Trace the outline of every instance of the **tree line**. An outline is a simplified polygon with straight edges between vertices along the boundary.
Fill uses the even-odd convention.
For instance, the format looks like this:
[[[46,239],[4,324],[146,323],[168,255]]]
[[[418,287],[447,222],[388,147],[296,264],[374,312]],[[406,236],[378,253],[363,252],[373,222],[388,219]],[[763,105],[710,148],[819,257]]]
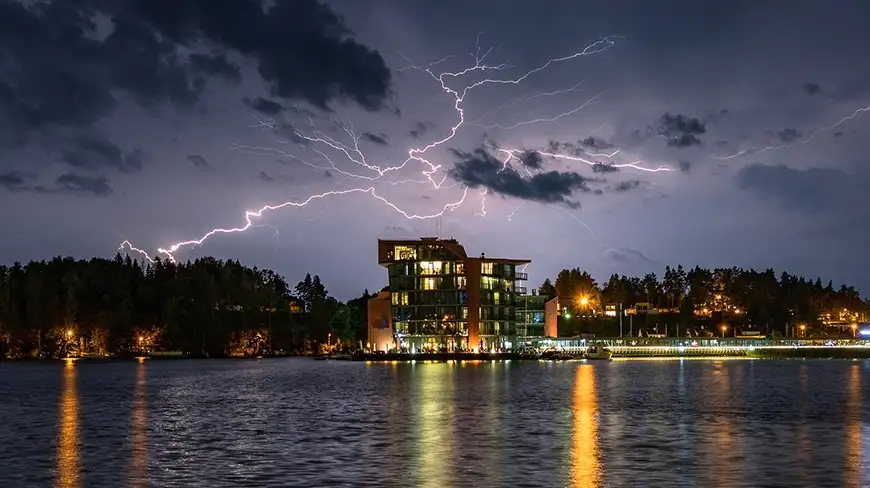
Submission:
[[[539,294],[560,298],[561,305],[581,317],[598,317],[607,322],[607,304],[614,310],[654,310],[656,314],[644,314],[639,326],[655,326],[672,331],[678,326],[684,331],[699,328],[752,329],[775,335],[821,335],[833,333],[825,323],[851,324],[867,319],[870,314],[870,301],[864,301],[854,287],[845,284],[835,288],[831,281],[824,285],[820,278],[813,280],[783,272],[778,276],[772,268],[760,271],[735,267],[708,269],[697,266],[687,271],[681,266],[674,267],[667,266],[662,277],[650,272],[641,278],[614,274],[601,285],[587,272],[577,268],[560,270],[554,283],[548,278],[539,288]],[[592,321],[577,321],[570,333],[603,332],[600,328],[614,325]],[[849,334],[848,325],[842,332]]]
[[[88,260],[61,258],[0,267],[0,358],[51,358],[90,354],[101,355],[133,356],[149,351],[177,351],[196,356],[250,356],[318,350],[321,344],[353,343],[365,338],[365,319],[368,291],[358,298],[345,303],[331,296],[319,277],[308,274],[292,288],[284,277],[270,270],[245,267],[237,261],[203,258],[182,264],[160,259],[144,264],[118,254],[112,259],[95,258]]]

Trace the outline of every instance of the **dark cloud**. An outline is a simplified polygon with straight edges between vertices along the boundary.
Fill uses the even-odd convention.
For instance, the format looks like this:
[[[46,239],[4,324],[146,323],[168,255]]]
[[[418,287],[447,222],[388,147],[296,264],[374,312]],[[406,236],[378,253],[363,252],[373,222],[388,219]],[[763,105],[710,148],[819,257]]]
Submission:
[[[667,145],[671,147],[685,148],[695,145],[699,145],[703,142],[696,136],[706,133],[706,128],[705,123],[698,118],[686,116],[681,114],[673,115],[666,113],[660,118],[657,128],[658,134],[667,138]]]
[[[418,121],[415,125],[414,128],[409,131],[410,135],[415,138],[420,138],[432,129],[436,126],[433,123],[429,122]]]
[[[787,128],[776,132],[775,137],[782,142],[786,143],[790,143],[800,138],[804,134],[800,131],[792,128]]]
[[[693,134],[684,134],[674,137],[668,139],[667,145],[671,147],[684,148],[696,145],[702,144],[702,141]]]
[[[810,95],[814,95],[820,93],[821,91],[821,87],[819,84],[810,82],[805,84],[804,84],[803,88],[804,92]]]
[[[690,161],[684,160],[680,160],[678,163],[679,170],[682,172],[689,172],[691,169],[692,165]]]
[[[613,191],[619,193],[623,193],[637,188],[641,185],[641,181],[637,180],[629,180],[627,181],[623,181],[618,183],[613,187]]]
[[[253,63],[274,97],[303,100],[323,109],[333,100],[350,100],[369,110],[382,109],[391,98],[391,74],[379,53],[355,41],[339,16],[330,7],[316,0],[273,2],[268,8],[260,0],[242,0],[216,3],[210,0],[187,0],[181,6],[174,0],[90,0],[35,2],[0,1],[0,127],[26,133],[58,126],[85,127],[112,112],[121,96],[147,107],[168,103],[178,107],[194,107],[210,78],[240,80],[239,68],[228,61],[227,52]]]
[[[113,190],[108,184],[107,178],[103,176],[93,177],[83,176],[72,173],[67,173],[57,178],[55,182],[58,187],[54,192],[66,192],[80,194],[88,194],[96,196],[108,196],[113,194]]]
[[[632,264],[637,263],[654,264],[654,262],[644,255],[641,251],[631,248],[610,248],[603,253],[605,257],[615,262],[622,264]]]
[[[575,191],[593,192],[588,183],[595,181],[573,172],[563,172],[553,171],[538,173],[530,177],[524,177],[510,166],[502,169],[503,163],[480,147],[471,153],[452,149],[451,151],[459,160],[449,172],[451,178],[472,188],[487,188],[496,194],[544,203],[565,204],[571,207],[579,207],[578,203],[569,199]]]
[[[118,146],[106,139],[91,135],[77,137],[70,142],[68,147],[61,151],[61,160],[72,167],[89,170],[97,170],[108,168],[124,172],[135,172],[142,169],[147,155],[142,150],[138,149],[126,154]]]
[[[361,138],[372,143],[379,145],[388,145],[388,137],[385,133],[375,134],[368,132],[364,132],[360,134]]]
[[[760,199],[778,202],[787,209],[810,214],[849,211],[866,208],[861,200],[866,179],[847,174],[842,169],[814,168],[803,170],[796,169],[783,165],[767,165],[756,163],[740,169],[735,176],[735,181],[740,188],[753,194]]]
[[[245,99],[245,104],[252,109],[264,114],[267,115],[273,116],[281,114],[286,108],[285,106],[278,102],[261,97],[257,97],[253,99]]]
[[[211,165],[207,161],[202,155],[192,154],[187,157],[187,161],[191,162],[195,167],[201,170],[206,170],[211,169]]]
[[[612,144],[600,138],[590,136],[586,138],[575,142],[559,141],[552,140],[548,142],[548,151],[551,152],[567,153],[575,156],[588,155],[586,148],[597,150],[606,150],[614,147]]]
[[[0,174],[0,185],[11,191],[19,189],[27,184],[30,178],[18,172],[9,172],[7,173]]]
[[[541,169],[543,164],[543,160],[541,154],[535,151],[527,150],[520,154],[518,158],[523,166],[532,169]]]
[[[590,136],[578,142],[583,146],[588,147],[600,150],[612,148],[613,146],[605,140],[591,136]]]
[[[596,163],[592,166],[593,172],[598,173],[610,173],[619,172],[619,168],[611,164],[600,163]]]

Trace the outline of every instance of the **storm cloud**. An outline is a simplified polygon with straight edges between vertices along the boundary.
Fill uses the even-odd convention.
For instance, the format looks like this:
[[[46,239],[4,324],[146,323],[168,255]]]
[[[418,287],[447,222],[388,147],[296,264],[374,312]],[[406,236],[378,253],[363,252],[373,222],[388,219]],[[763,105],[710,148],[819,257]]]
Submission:
[[[208,0],[188,0],[182,8],[174,0],[82,0],[20,3],[12,0],[0,3],[0,124],[4,128],[25,133],[59,126],[86,127],[115,110],[122,96],[146,107],[164,104],[187,108],[195,106],[208,83],[219,78],[233,83],[241,80],[241,69],[229,59],[240,56],[253,63],[260,78],[266,82],[272,97],[301,100],[326,110],[331,100],[350,100],[371,111],[383,108],[390,98],[391,74],[379,53],[354,40],[341,18],[328,6],[316,0],[276,2],[266,9],[258,0],[213,3]],[[275,110],[274,106],[260,103],[260,109]],[[205,52],[196,52],[196,46],[206,46]]]
[[[657,130],[659,135],[667,138],[667,145],[672,147],[683,148],[703,144],[698,136],[706,132],[706,124],[698,118],[686,116],[681,114],[673,115],[669,113],[665,113],[660,119],[657,126]]]
[[[483,149],[479,148],[470,153],[457,150],[451,150],[458,160],[449,172],[451,178],[472,188],[487,188],[495,194],[543,203],[562,204],[575,208],[580,204],[570,199],[575,192],[593,192],[588,183],[595,181],[577,173],[553,171],[537,173],[529,177],[524,177],[511,166],[502,169],[503,163]]]

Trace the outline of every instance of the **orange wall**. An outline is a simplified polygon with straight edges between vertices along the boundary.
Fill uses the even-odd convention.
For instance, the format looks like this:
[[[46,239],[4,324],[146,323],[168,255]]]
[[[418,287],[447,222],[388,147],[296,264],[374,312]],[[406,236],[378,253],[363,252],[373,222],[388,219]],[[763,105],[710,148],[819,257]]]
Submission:
[[[465,273],[466,279],[466,289],[468,296],[467,304],[468,312],[467,322],[468,332],[468,348],[472,350],[477,350],[479,346],[480,300],[480,294],[481,262],[480,258],[469,258],[464,260]]]
[[[394,346],[390,292],[379,292],[375,298],[371,298],[368,302],[367,321],[368,336],[368,341],[375,350],[387,351]],[[388,323],[388,328],[381,328],[384,320]]]
[[[545,311],[544,313],[545,317],[544,334],[547,337],[557,337],[558,335],[559,298],[555,297],[545,303]]]

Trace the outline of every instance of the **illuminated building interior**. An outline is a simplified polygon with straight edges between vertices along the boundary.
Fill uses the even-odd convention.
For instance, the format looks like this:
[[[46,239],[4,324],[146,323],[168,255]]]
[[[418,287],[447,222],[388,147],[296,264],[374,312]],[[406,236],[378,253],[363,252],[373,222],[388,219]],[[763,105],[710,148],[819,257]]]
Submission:
[[[528,276],[517,268],[527,264],[529,260],[477,257],[469,258],[462,245],[451,239],[423,238],[419,240],[378,240],[379,263],[388,270],[390,301],[390,323],[382,326],[381,330],[388,328],[392,331],[393,348],[408,352],[426,352],[487,351],[511,348],[516,339],[518,302],[517,297],[526,293],[521,284]],[[369,343],[380,349],[384,341],[373,340],[371,326]]]

